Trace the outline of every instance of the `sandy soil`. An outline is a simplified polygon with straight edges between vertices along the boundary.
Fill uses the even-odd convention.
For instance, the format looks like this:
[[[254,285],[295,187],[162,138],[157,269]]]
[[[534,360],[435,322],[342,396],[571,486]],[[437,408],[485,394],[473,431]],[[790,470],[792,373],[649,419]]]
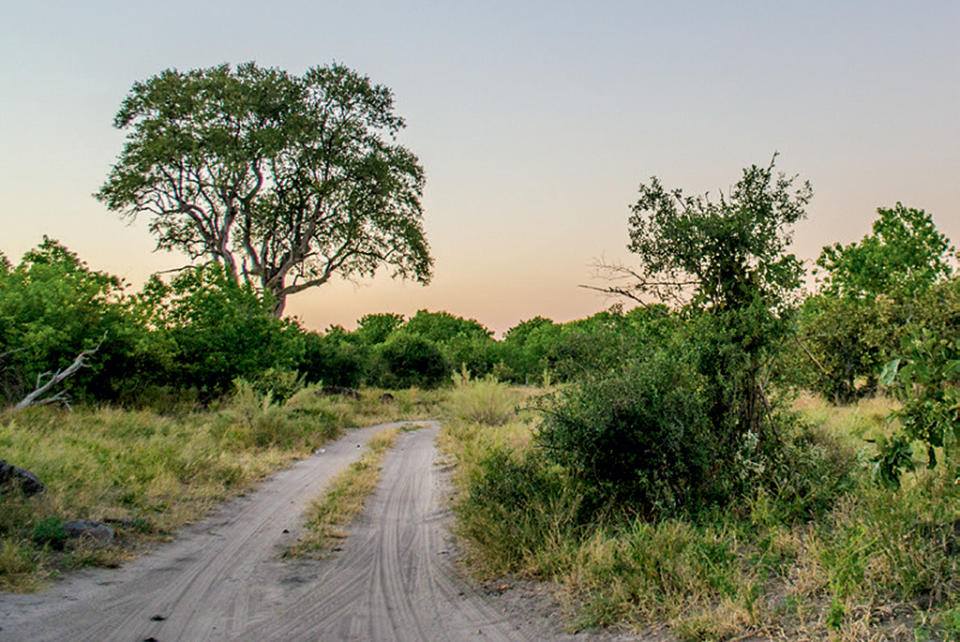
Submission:
[[[75,573],[42,595],[0,595],[0,640],[434,640],[507,640],[620,639],[611,634],[573,635],[564,633],[547,590],[533,586],[490,592],[465,579],[455,564],[455,545],[448,531],[451,515],[444,505],[446,479],[438,465],[434,439],[439,425],[430,421],[425,429],[402,434],[386,459],[380,484],[341,549],[322,561],[281,559],[282,550],[295,539],[304,508],[333,476],[361,454],[363,445],[381,426],[355,430],[326,447],[326,452],[302,461],[264,482],[257,492],[231,502],[204,521],[188,527],[175,540],[119,570],[93,570]]]

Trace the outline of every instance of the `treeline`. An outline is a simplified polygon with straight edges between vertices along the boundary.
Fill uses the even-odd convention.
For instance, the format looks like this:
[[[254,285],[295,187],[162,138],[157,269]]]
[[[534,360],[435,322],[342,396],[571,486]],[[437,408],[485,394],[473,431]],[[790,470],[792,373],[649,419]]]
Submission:
[[[222,395],[240,377],[282,398],[306,382],[338,387],[429,388],[446,384],[452,373],[465,369],[473,375],[524,384],[571,381],[591,373],[604,372],[630,358],[649,353],[690,320],[689,311],[654,303],[624,311],[619,305],[580,320],[560,324],[540,316],[519,323],[498,340],[482,323],[443,312],[420,311],[409,318],[393,313],[366,314],[352,332],[335,325],[320,333],[305,329],[295,320],[273,318],[271,305],[249,286],[235,284],[214,264],[187,269],[167,280],[153,276],[138,293],[130,293],[119,277],[94,270],[57,241],[47,238],[16,265],[0,259],[0,394],[7,403],[17,402],[49,374],[67,367],[80,352],[99,346],[93,359],[65,384],[73,400],[150,404],[170,397],[205,402]],[[828,246],[818,260],[818,290],[778,316],[782,331],[774,376],[777,382],[818,392],[834,403],[844,403],[877,392],[884,366],[931,337],[955,337],[960,323],[960,281],[952,274],[952,248],[926,213],[899,205],[881,210],[872,234],[847,246]]]
[[[98,349],[82,369],[63,384],[75,402],[111,402],[162,406],[166,399],[206,402],[227,392],[238,377],[253,382],[258,389],[282,399],[307,382],[336,387],[380,386],[385,388],[436,387],[448,383],[452,373],[465,369],[475,376],[494,376],[500,381],[539,384],[545,379],[563,381],[616,360],[652,322],[669,317],[667,308],[660,305],[623,312],[618,306],[585,319],[560,324],[539,316],[516,325],[499,341],[480,322],[443,312],[420,311],[408,319],[395,313],[367,314],[352,332],[335,325],[321,333],[305,329],[295,320],[274,318],[271,304],[250,287],[230,281],[216,264],[189,268],[166,280],[154,276],[138,292],[130,293],[120,277],[93,269],[56,240],[47,238],[16,265],[4,258],[0,263],[0,394],[6,403],[15,403],[53,372],[67,368],[82,350]]]

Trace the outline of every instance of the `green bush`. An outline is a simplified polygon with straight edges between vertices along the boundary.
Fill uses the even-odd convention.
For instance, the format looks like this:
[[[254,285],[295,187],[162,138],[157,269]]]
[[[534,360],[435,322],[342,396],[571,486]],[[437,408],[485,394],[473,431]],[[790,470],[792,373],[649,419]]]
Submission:
[[[122,293],[123,283],[118,277],[92,270],[73,253],[55,240],[46,237],[38,247],[27,252],[15,268],[0,255],[0,401],[16,402],[35,387],[38,375],[63,369],[70,365],[80,352],[100,346],[84,367],[62,386],[75,399],[114,399],[125,380],[134,380],[141,371],[143,335],[147,332],[133,319]]]
[[[577,485],[563,475],[561,470],[536,456],[518,457],[500,447],[494,447],[483,455],[468,481],[468,491],[461,499],[457,509],[461,532],[478,544],[495,567],[494,571],[518,570],[518,566],[540,551],[551,548],[546,544],[575,540],[575,534],[586,520],[581,514],[584,505]]]
[[[462,318],[446,312],[430,312],[426,310],[420,310],[403,325],[403,330],[411,334],[415,334],[439,344],[446,343],[457,337],[472,338],[483,338],[488,337],[493,333],[475,320]]]
[[[865,463],[852,448],[822,426],[795,421],[788,415],[783,416],[789,420],[780,427],[783,433],[780,451],[767,462],[767,469],[757,478],[759,495],[770,499],[769,525],[807,521],[822,515],[834,507],[838,498],[855,490],[866,469]]]
[[[63,550],[67,538],[67,534],[63,527],[63,521],[56,517],[50,517],[39,520],[34,526],[31,537],[34,542],[41,546],[48,546],[55,550]]]
[[[356,332],[352,335],[339,326],[332,326],[323,334],[309,332],[304,334],[304,352],[298,368],[308,383],[322,382],[326,385],[353,388],[359,387],[366,377],[371,357],[371,347],[366,343],[357,339]]]
[[[253,379],[269,368],[292,369],[301,361],[304,349],[301,329],[295,323],[273,318],[270,301],[265,301],[248,285],[239,285],[228,279],[220,265],[210,264],[189,269],[181,273],[168,284],[153,276],[138,297],[138,309],[144,320],[167,344],[172,356],[172,374],[182,387],[196,387],[208,400],[228,392],[234,379],[241,377]]]
[[[742,472],[728,454],[719,448],[720,441],[711,421],[709,401],[704,392],[706,381],[686,363],[659,349],[645,358],[633,360],[619,370],[588,377],[544,404],[545,418],[539,432],[538,443],[544,447],[547,457],[569,468],[573,475],[591,487],[601,501],[623,500],[646,513],[661,516],[720,501],[739,480]]]
[[[304,387],[304,378],[297,371],[288,369],[271,367],[253,376],[251,382],[254,390],[259,394],[265,396],[269,395],[275,402],[283,403]]]
[[[394,334],[384,343],[377,348],[377,365],[379,384],[386,388],[405,388],[413,386],[428,388],[437,387],[449,377],[450,369],[439,346],[431,340],[406,332],[399,332]]]
[[[820,394],[835,404],[845,404],[875,392],[877,388],[877,377],[883,364],[896,349],[908,310],[887,299],[850,299],[819,295],[807,299],[801,307],[798,321],[797,336],[790,346],[790,355],[786,363],[796,384]]]

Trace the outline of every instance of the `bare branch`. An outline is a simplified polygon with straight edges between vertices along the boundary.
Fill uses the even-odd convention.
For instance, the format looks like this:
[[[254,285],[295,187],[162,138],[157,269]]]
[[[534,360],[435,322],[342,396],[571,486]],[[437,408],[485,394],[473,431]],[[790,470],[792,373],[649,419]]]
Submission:
[[[674,275],[657,275],[658,278],[651,278],[627,266],[620,264],[609,264],[602,261],[598,261],[593,264],[595,278],[605,280],[609,285],[601,286],[582,284],[577,287],[599,292],[610,296],[625,297],[645,307],[651,303],[651,299],[661,302],[672,301],[679,304],[683,303],[683,294],[691,287],[699,285],[701,281],[694,279],[679,279],[661,278],[665,276],[670,277]]]
[[[14,407],[14,411],[18,411],[32,405],[42,405],[60,402],[70,407],[65,392],[61,391],[45,399],[41,398],[52,389],[63,381],[74,375],[79,369],[86,366],[86,360],[98,351],[106,337],[105,333],[99,344],[93,348],[81,352],[70,366],[54,373],[45,373],[39,376],[37,381],[38,387],[24,398]],[[45,376],[50,376],[49,380],[41,386],[40,381]]]
[[[182,272],[186,270],[192,269],[195,265],[187,265],[180,267],[157,271],[153,274],[160,274],[177,273]]]
[[[803,351],[820,370],[820,371],[829,376],[829,372],[825,368],[810,351],[806,346],[801,340],[800,337],[794,334],[793,338],[799,346]]]

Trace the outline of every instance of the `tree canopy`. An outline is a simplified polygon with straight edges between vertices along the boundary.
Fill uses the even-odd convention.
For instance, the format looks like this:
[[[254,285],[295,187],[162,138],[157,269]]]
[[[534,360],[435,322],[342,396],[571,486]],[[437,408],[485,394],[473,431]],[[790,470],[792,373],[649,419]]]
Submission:
[[[678,189],[667,191],[656,176],[639,188],[640,198],[632,208],[629,249],[638,256],[641,264],[638,281],[632,287],[634,294],[653,293],[663,297],[684,289],[693,290],[693,302],[700,305],[734,308],[744,305],[756,294],[778,301],[782,292],[797,287],[803,268],[794,255],[784,253],[791,241],[790,228],[803,217],[813,192],[808,181],[795,186],[796,178],[774,173],[776,154],[767,167],[753,166],[743,169],[741,178],[726,197],[722,192],[714,201],[707,196],[686,196]]]
[[[850,298],[871,298],[884,294],[897,298],[901,295],[913,296],[952,274],[952,260],[955,252],[946,236],[937,231],[931,215],[922,210],[907,207],[899,202],[892,208],[878,208],[879,218],[873,223],[872,234],[866,236],[859,242],[843,246],[839,243],[824,247],[816,264],[827,272],[823,290],[825,294]]]
[[[422,224],[423,170],[416,156],[395,140],[405,121],[394,113],[392,91],[340,64],[312,68],[300,77],[275,68],[262,68],[251,62],[233,69],[228,65],[182,72],[172,68],[133,86],[116,116],[114,126],[128,131],[125,147],[96,196],[111,209],[128,216],[148,215],[158,249],[181,250],[193,259],[205,258],[222,264],[229,279],[246,282],[273,296],[277,316],[282,313],[287,296],[327,282],[333,276],[370,276],[383,264],[393,269],[393,275],[428,283],[433,265]]]

